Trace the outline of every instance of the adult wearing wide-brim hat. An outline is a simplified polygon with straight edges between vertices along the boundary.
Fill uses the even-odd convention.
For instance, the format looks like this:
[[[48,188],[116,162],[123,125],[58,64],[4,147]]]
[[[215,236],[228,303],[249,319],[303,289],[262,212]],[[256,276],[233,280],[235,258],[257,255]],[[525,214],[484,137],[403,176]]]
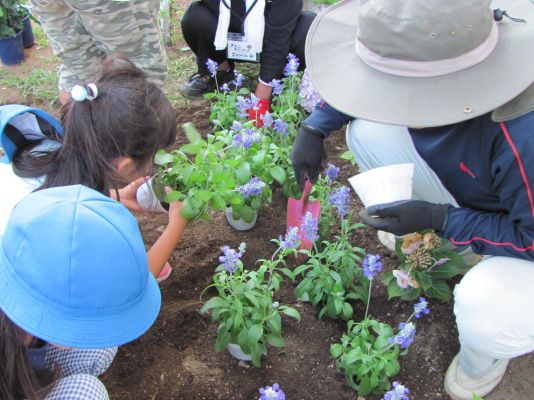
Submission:
[[[4,235],[0,239],[0,328],[2,332],[0,349],[4,372],[0,389],[0,398],[108,399],[107,390],[96,377],[104,372],[113,360],[118,346],[136,339],[145,333],[154,322],[160,310],[161,296],[157,282],[149,272],[146,252],[136,220],[122,204],[80,184],[42,190],[29,194],[14,207]]]
[[[453,360],[445,378],[445,388],[453,399],[471,399],[473,393],[484,395],[492,391],[502,378],[511,358],[534,351],[534,315],[530,312],[531,291],[534,284],[534,112],[534,4],[527,0],[490,1],[486,0],[378,0],[358,1],[346,0],[328,9],[316,18],[309,31],[306,52],[307,65],[314,85],[324,100],[303,124],[295,141],[292,158],[297,179],[301,184],[307,174],[314,181],[323,156],[323,139],[349,121],[347,143],[362,170],[408,162],[415,164],[413,200],[371,206],[362,213],[363,220],[372,227],[399,235],[431,228],[458,247],[470,246],[476,253],[487,256],[467,273],[455,290],[455,308],[461,351]]]

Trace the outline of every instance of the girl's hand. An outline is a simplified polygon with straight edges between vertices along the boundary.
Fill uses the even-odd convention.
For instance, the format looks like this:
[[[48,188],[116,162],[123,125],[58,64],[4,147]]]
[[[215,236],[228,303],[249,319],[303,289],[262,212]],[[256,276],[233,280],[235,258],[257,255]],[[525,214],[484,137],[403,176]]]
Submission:
[[[168,209],[169,217],[169,225],[174,224],[181,226],[184,226],[188,224],[189,220],[181,215],[181,213],[183,202],[179,201],[176,201],[169,204],[169,211]],[[165,188],[166,193],[170,193],[173,189],[167,186]]]
[[[149,177],[141,177],[132,182],[123,188],[118,190],[119,194],[119,199],[121,203],[127,207],[130,211],[137,212],[145,212],[138,204],[136,195],[138,190],[140,186],[144,184]],[[114,191],[111,191],[111,197],[115,199],[115,195]]]

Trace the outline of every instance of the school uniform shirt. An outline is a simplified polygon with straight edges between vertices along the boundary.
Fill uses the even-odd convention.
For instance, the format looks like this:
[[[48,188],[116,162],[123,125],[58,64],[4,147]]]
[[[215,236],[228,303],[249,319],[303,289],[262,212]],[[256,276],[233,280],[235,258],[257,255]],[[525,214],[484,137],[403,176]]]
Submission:
[[[28,194],[39,187],[41,183],[39,179],[26,179],[18,177],[13,171],[12,164],[0,163],[0,187],[2,188],[0,198],[0,237],[3,235],[12,210],[18,202]]]
[[[280,78],[287,60],[286,58],[290,50],[291,40],[294,31],[303,8],[303,0],[267,0],[265,10],[265,28],[259,77],[262,82],[268,83],[276,78]],[[235,24],[233,22],[236,18],[235,13],[243,18],[245,14],[245,2],[241,0],[232,0],[231,5],[232,13],[230,26]],[[201,0],[215,15],[219,15],[219,6],[220,0]]]
[[[534,111],[525,115],[503,123],[492,122],[490,113],[456,124],[434,128],[408,129],[418,153],[438,176],[443,184],[461,207],[450,207],[445,229],[440,235],[459,246],[471,246],[474,252],[485,255],[506,256],[530,260],[534,259]],[[323,102],[316,107],[314,111],[303,123],[316,129],[325,136],[354,119],[339,112]]]

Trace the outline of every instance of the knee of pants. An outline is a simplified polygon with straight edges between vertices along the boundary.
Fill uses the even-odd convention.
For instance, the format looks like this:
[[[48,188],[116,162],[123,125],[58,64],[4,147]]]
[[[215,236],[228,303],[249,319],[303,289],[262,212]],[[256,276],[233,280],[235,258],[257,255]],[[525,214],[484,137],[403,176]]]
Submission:
[[[201,31],[206,24],[210,24],[210,22],[215,22],[215,28],[217,23],[217,16],[212,13],[209,8],[199,1],[200,2],[193,2],[186,11],[183,16],[181,22],[181,28],[185,39],[197,34],[197,32]]]
[[[530,272],[534,266],[531,262],[507,257],[489,257],[484,259],[470,271],[455,288],[455,303],[454,307],[461,345],[469,347],[482,354],[496,358],[510,358],[534,351],[534,319],[528,305],[531,304],[530,295],[534,274]]]
[[[58,380],[46,397],[45,400],[62,400],[66,399],[73,400],[108,400],[109,396],[104,384],[97,378],[93,376],[85,374],[76,374],[67,376]]]

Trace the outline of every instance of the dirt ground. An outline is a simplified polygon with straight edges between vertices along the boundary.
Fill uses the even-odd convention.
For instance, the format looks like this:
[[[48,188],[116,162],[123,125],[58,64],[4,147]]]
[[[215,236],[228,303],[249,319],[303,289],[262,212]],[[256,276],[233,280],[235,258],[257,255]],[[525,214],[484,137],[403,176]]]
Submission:
[[[345,383],[343,375],[336,372],[328,351],[330,344],[338,341],[347,326],[343,322],[317,318],[318,309],[306,303],[296,302],[291,282],[284,283],[277,299],[298,309],[303,317],[301,323],[283,317],[283,334],[287,345],[285,349],[269,348],[260,369],[234,359],[227,353],[214,353],[216,326],[199,314],[199,294],[210,284],[222,245],[235,247],[241,242],[247,242],[247,251],[244,257],[245,266],[253,267],[254,260],[270,256],[275,248],[269,241],[285,231],[286,200],[277,189],[270,204],[262,209],[256,226],[249,232],[238,232],[230,228],[222,213],[211,214],[209,222],[196,223],[189,227],[171,259],[174,271],[170,278],[161,285],[163,300],[161,313],[152,329],[140,339],[119,349],[116,359],[103,378],[111,397],[118,400],[178,400],[223,399],[250,400],[259,398],[258,388],[278,382],[289,400],[356,399],[358,394]],[[430,301],[431,314],[417,321],[417,334],[408,354],[400,359],[401,373],[395,378],[411,389],[412,399],[449,399],[443,389],[443,378],[449,363],[459,348],[451,304]],[[487,400],[521,400],[534,399],[534,356],[527,356],[513,361],[502,384]],[[411,304],[396,300],[388,301],[385,286],[378,285],[371,300],[370,315],[395,327],[412,312]],[[208,105],[205,101],[189,102],[178,102],[179,125],[190,120],[204,133],[209,133]],[[396,266],[396,257],[378,244],[374,231],[362,228],[353,238],[354,244],[370,252],[382,254],[386,271]],[[356,173],[355,167],[337,157],[346,150],[343,131],[327,139],[327,151],[331,162],[342,167],[341,180],[348,185],[347,178]],[[149,217],[137,215],[147,247],[158,237],[167,222],[164,215]],[[28,49],[24,66],[9,69],[22,75],[31,68],[44,67],[43,56],[50,57],[50,49]],[[0,104],[21,102],[20,94],[14,89],[0,85]],[[32,104],[59,115],[58,104]],[[360,206],[354,195],[351,212],[356,221]],[[364,307],[357,304],[354,320],[363,319]],[[169,59],[183,57],[183,52],[170,49]],[[177,138],[176,146],[186,141],[181,131]],[[46,68],[55,69],[55,64],[46,63]],[[207,291],[203,300],[207,300],[212,293]],[[367,396],[367,400],[374,400],[380,397]],[[175,45],[179,49],[184,43]]]

